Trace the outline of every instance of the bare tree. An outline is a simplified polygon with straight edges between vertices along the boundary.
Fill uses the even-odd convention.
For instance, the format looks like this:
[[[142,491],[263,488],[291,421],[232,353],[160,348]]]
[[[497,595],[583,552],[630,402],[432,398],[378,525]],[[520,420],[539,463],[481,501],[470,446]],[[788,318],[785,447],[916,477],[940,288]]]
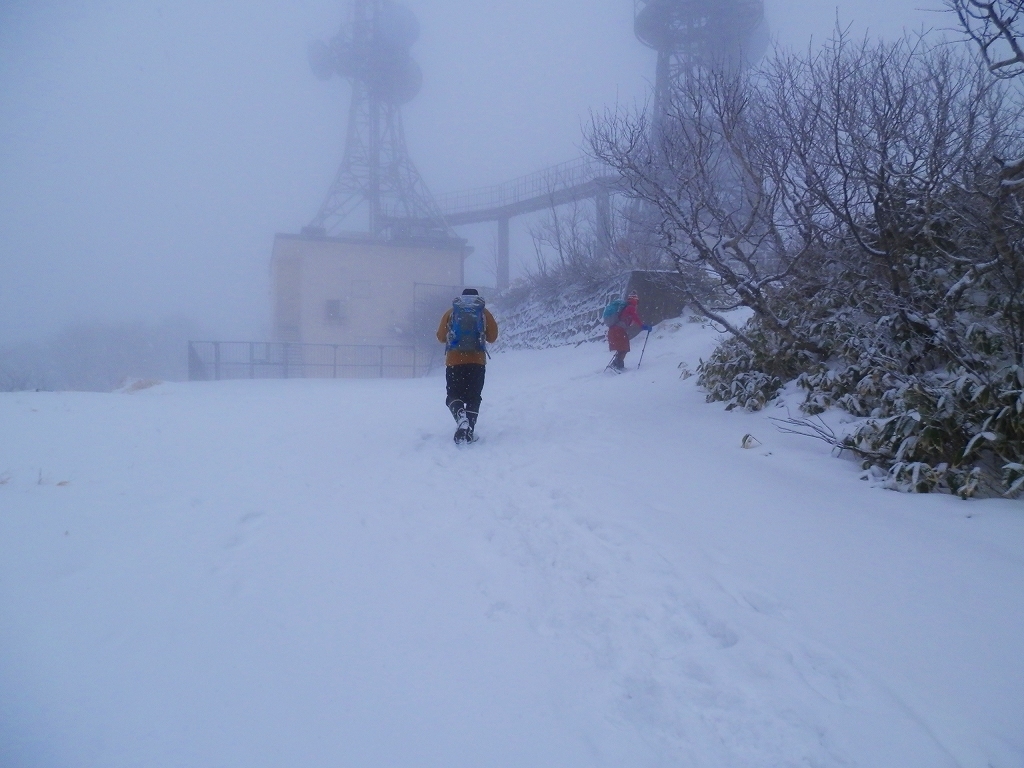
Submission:
[[[552,205],[544,217],[529,229],[535,252],[535,273],[541,280],[580,280],[585,281],[601,270],[602,265],[597,263],[597,239],[594,233],[594,222],[577,200],[565,206]]]
[[[612,198],[608,203],[607,220],[600,221],[595,208],[589,201],[574,201],[561,205],[552,204],[544,216],[534,223],[529,229],[534,249],[534,261],[527,271],[530,280],[543,290],[557,291],[571,286],[601,282],[628,269],[647,269],[666,268],[659,249],[649,248],[637,239],[638,231],[632,224],[630,205]],[[598,227],[606,226],[609,230],[599,234]]]
[[[802,305],[854,284],[886,315],[895,316],[902,332],[921,337],[924,349],[941,348],[965,364],[969,362],[958,326],[963,299],[988,275],[999,271],[1013,285],[1019,268],[1017,222],[1011,212],[1023,184],[1024,163],[1004,163],[998,169],[992,158],[1020,156],[1020,113],[996,84],[959,52],[910,38],[893,44],[854,44],[841,34],[815,55],[776,54],[760,71],[749,76],[697,71],[676,94],[655,130],[646,116],[609,112],[591,121],[591,151],[619,172],[635,196],[657,211],[658,240],[679,268],[712,276],[727,299],[723,309],[744,306],[753,310],[761,326],[789,346],[817,356],[825,352],[813,331],[801,326]],[[721,313],[692,296],[695,306],[753,349],[755,343]]]
[[[775,332],[795,346],[813,349],[811,341],[795,333],[790,319],[780,312],[771,295],[794,275],[815,246],[813,238],[801,237],[791,215],[798,201],[789,200],[785,177],[793,171],[794,156],[780,140],[763,92],[751,77],[714,71],[697,71],[672,97],[655,127],[646,115],[607,112],[592,119],[589,132],[591,153],[618,171],[633,195],[656,213],[652,218],[660,244],[683,276],[701,275],[711,279],[724,303],[714,305],[691,290],[690,301],[703,314],[715,320],[750,347],[754,344],[724,313],[739,306],[750,307]]]
[[[1008,79],[1024,74],[1024,48],[1021,43],[1024,38],[1024,0],[946,0],[947,4],[957,15],[963,28],[978,47],[989,69],[995,76]]]
[[[996,209],[1004,205],[1007,191],[993,158],[1019,152],[1020,115],[998,86],[951,48],[926,46],[920,41],[904,41],[891,46],[852,46],[839,39],[826,57],[827,67],[816,66],[828,87],[823,104],[826,116],[805,169],[811,195],[840,226],[831,238],[834,248],[856,252],[864,280],[876,280],[886,287],[885,300],[908,333],[921,335],[956,358],[965,355],[954,323],[968,291],[987,273],[1012,265],[1018,258],[1005,249],[1001,256],[994,249],[993,231],[983,235],[977,227],[996,225]]]

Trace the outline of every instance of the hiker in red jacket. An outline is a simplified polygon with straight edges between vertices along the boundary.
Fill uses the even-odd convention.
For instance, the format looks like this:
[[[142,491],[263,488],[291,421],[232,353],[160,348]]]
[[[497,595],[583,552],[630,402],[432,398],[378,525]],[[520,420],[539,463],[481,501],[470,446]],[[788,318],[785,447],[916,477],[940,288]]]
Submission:
[[[626,307],[621,311],[616,322],[609,329],[607,334],[609,347],[615,354],[610,366],[613,370],[620,371],[624,370],[624,360],[626,355],[630,350],[630,339],[639,334],[641,330],[651,331],[651,326],[644,324],[638,312],[638,295],[635,291],[631,291],[627,299]]]

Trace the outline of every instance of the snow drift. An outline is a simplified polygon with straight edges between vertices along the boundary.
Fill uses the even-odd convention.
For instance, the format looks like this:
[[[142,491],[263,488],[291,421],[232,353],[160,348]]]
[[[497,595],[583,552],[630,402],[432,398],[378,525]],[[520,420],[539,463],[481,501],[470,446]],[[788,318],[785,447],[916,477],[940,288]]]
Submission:
[[[777,432],[763,414],[725,413],[679,373],[714,346],[714,331],[675,321],[652,334],[642,368],[619,377],[602,374],[608,353],[599,345],[497,354],[489,365],[477,445],[454,447],[441,377],[396,381],[245,381],[161,385],[130,393],[21,393],[0,395],[0,762],[10,768],[168,766],[559,766],[999,766],[1024,766],[1024,504],[896,494],[863,481],[856,464],[829,456],[824,444]]]

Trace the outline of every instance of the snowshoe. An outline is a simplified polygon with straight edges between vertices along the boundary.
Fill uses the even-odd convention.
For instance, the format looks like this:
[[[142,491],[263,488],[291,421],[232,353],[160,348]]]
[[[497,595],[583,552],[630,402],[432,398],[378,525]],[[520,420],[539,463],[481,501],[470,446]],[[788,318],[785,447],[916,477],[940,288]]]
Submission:
[[[623,373],[626,369],[624,363],[619,358],[617,353],[608,364],[605,369],[606,372],[618,374]]]
[[[620,374],[625,373],[626,369],[624,365],[617,366],[612,363],[610,363],[606,366],[605,371],[607,373],[616,374]]]

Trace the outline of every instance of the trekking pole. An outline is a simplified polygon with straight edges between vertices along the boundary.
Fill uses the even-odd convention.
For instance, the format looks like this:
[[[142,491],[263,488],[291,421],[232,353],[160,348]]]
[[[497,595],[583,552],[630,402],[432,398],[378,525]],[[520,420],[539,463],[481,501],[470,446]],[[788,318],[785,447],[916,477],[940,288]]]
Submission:
[[[639,369],[642,362],[643,355],[646,348],[647,342],[649,338],[651,331],[647,331],[647,335],[645,338],[644,344],[642,349],[640,358],[638,362],[637,369]]]

